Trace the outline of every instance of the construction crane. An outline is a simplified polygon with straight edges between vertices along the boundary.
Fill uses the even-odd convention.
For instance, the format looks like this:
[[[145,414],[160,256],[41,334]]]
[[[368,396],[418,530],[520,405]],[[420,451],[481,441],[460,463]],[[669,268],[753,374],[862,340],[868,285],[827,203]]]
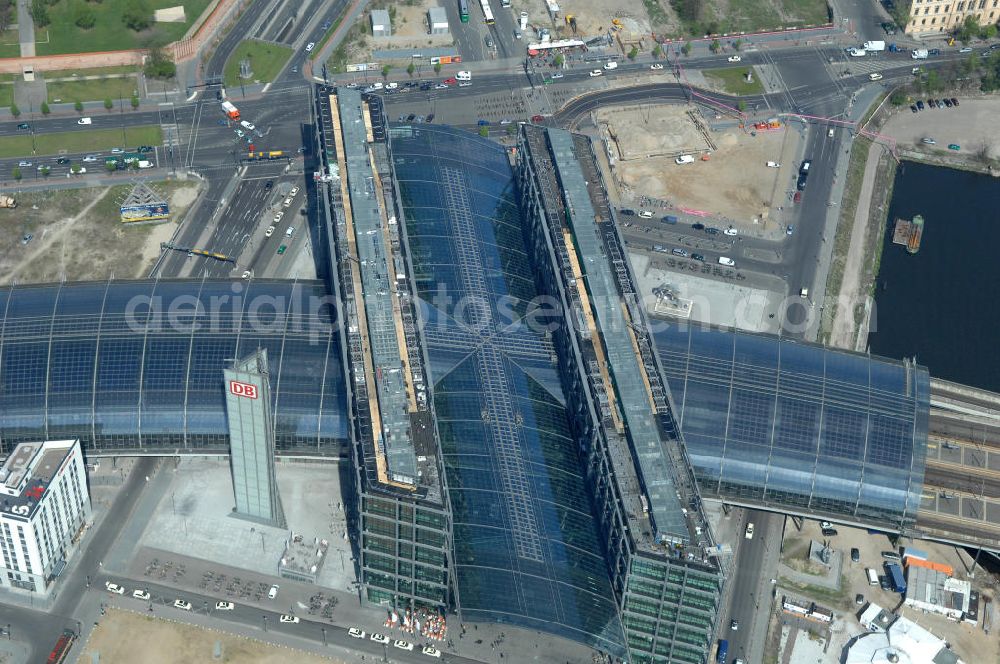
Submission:
[[[190,255],[198,255],[226,262],[231,262],[235,264],[236,258],[218,253],[200,249],[186,247],[166,242],[161,242],[161,248],[184,252]]]

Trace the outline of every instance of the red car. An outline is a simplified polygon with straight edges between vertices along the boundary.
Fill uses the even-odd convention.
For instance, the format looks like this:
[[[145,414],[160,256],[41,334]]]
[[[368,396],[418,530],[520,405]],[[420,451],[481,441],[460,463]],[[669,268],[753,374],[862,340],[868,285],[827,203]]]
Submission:
[[[801,202],[802,196],[802,192],[797,191],[794,195],[793,202],[797,204]]]
[[[443,83],[449,85],[453,85],[457,83],[457,79],[453,77],[451,77],[444,80]]]
[[[539,123],[544,121],[544,117],[541,115],[536,115],[532,116],[531,121],[535,123]]]

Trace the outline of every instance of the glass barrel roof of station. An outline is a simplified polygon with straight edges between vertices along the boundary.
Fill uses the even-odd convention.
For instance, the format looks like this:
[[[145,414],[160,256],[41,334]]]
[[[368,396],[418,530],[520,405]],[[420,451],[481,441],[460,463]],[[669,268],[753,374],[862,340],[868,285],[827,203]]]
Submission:
[[[912,525],[919,505],[925,464],[929,405],[929,377],[925,367],[764,335],[710,328],[696,324],[656,321],[655,342],[699,484],[704,493],[784,510],[815,513],[901,528]]]
[[[139,280],[19,286],[0,289],[0,438],[5,449],[17,441],[79,437],[90,453],[126,450],[228,451],[223,369],[231,360],[265,347],[270,358],[276,444],[280,452],[300,454],[338,454],[347,434],[346,393],[330,298],[321,282],[255,281]]]
[[[423,332],[430,362],[433,396],[454,522],[455,561],[459,600],[465,619],[509,622],[557,634],[612,652],[622,653],[622,633],[575,443],[571,437],[553,347],[543,335],[520,323],[537,292],[525,241],[511,168],[502,147],[465,132],[443,127],[396,125],[389,132],[418,295],[422,300]]]

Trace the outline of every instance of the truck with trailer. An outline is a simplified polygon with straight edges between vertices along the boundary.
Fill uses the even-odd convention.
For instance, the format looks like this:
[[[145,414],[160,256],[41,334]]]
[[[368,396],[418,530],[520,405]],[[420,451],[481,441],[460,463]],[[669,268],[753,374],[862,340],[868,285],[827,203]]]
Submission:
[[[224,101],[220,104],[226,116],[231,120],[236,121],[240,121],[240,113],[236,106],[228,101]]]
[[[900,594],[905,594],[907,590],[907,586],[901,565],[894,563],[886,563],[885,568],[893,587],[894,591]]]

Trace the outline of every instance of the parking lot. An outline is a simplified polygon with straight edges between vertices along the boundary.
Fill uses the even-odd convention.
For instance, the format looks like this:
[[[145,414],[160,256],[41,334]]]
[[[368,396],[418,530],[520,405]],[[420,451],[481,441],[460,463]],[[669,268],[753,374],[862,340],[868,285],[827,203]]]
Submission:
[[[880,132],[895,140],[901,149],[916,150],[932,155],[946,155],[950,152],[956,155],[975,157],[985,144],[991,158],[996,159],[1000,154],[1000,145],[995,128],[997,114],[1000,110],[1000,100],[993,98],[966,98],[958,95],[960,107],[928,109],[926,104],[927,96],[920,99],[925,102],[925,110],[913,114],[908,106],[900,107]],[[934,139],[935,145],[921,143],[924,138]],[[951,144],[958,145],[961,149],[957,151],[947,149]]]

